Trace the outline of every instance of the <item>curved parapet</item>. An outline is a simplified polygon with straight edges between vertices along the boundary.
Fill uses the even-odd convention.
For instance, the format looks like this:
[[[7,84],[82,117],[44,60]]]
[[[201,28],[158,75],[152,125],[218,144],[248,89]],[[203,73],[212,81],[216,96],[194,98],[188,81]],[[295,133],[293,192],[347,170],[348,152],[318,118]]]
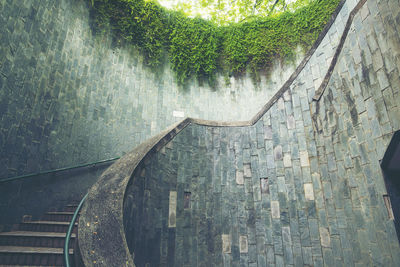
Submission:
[[[400,56],[398,31],[392,30],[400,25],[400,11],[396,1],[381,2],[379,6],[372,0],[357,3],[347,0],[341,12],[335,13],[341,20],[349,18],[334,60],[323,59],[334,64],[328,71],[330,76],[323,79],[325,71],[316,78],[314,69],[318,68],[317,55],[321,55],[325,38],[337,38],[326,29],[322,37],[288,81],[260,112],[249,121],[237,122],[215,122],[188,118],[143,143],[110,167],[90,191],[79,222],[79,246],[86,266],[134,266],[134,257],[144,264],[150,262],[146,255],[133,256],[135,244],[143,245],[144,250],[154,249],[158,265],[171,264],[192,266],[210,263],[217,265],[245,262],[264,266],[268,264],[329,265],[339,264],[395,265],[400,263],[398,242],[395,236],[393,223],[385,218],[383,201],[379,196],[386,192],[377,165],[382,150],[371,145],[376,143],[383,147],[392,131],[399,128],[398,107],[389,97],[398,98],[398,90],[392,89],[400,82],[395,78],[400,68],[385,54],[390,40],[395,58]],[[374,46],[374,53],[379,53],[385,65],[375,61],[368,64],[366,54],[347,56],[357,39],[363,52]],[[153,200],[138,202],[134,199],[135,184],[141,177],[147,179],[139,191]],[[124,214],[147,224],[142,236],[130,236],[135,223],[129,218],[125,218]],[[326,94],[317,96],[320,100],[316,110],[312,106],[316,83],[322,84],[323,80]],[[185,193],[193,193],[193,206],[191,211],[180,202]],[[382,29],[387,32],[387,41],[379,49],[376,41]],[[171,223],[168,202],[172,199],[179,202]],[[171,181],[162,194],[156,187],[164,178]],[[165,157],[158,157],[160,151],[170,141],[172,146]],[[365,33],[364,25],[375,25],[375,33]],[[369,88],[378,87],[382,92],[379,96]],[[134,214],[138,210],[147,216],[141,218]],[[350,44],[346,37],[350,32],[353,36]],[[173,261],[183,255],[185,259],[179,262]],[[351,30],[353,18],[357,30]],[[382,22],[391,18],[390,26]],[[380,102],[388,103],[386,110]],[[363,134],[361,127],[371,134]],[[153,246],[146,244],[155,239]],[[365,106],[372,108],[366,113]],[[127,242],[126,230],[130,235]]]
[[[122,212],[124,195],[127,183],[128,183],[134,170],[141,160],[152,150],[157,150],[170,140],[182,129],[188,124],[190,120],[186,119],[155,136],[146,141],[124,156],[104,172],[100,179],[90,190],[80,218],[79,227],[79,247],[80,245],[83,260],[86,266],[133,266],[133,261],[127,247],[123,226]]]

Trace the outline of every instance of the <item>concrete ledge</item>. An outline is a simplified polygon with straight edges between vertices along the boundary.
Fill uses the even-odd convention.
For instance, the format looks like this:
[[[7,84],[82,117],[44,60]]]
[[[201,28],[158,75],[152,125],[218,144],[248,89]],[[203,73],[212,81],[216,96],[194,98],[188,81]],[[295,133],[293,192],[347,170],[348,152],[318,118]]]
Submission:
[[[316,92],[315,91],[315,95],[313,98],[314,101],[319,101],[325,90],[331,78],[332,74],[342,50],[349,31],[353,21],[354,17],[363,6],[366,2],[368,0],[361,0],[351,12],[346,23],[340,42],[335,52],[334,56],[332,60],[329,68],[320,86]]]

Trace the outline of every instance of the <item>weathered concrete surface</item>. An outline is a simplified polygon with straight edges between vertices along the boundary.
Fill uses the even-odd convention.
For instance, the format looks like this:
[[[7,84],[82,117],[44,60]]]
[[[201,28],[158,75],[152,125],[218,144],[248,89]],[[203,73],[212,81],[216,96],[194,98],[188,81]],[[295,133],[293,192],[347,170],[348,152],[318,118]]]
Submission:
[[[130,179],[134,169],[149,151],[157,149],[157,145],[162,145],[171,138],[189,123],[189,120],[184,120],[148,140],[123,157],[106,170],[95,185],[91,188],[81,213],[78,230],[79,240],[79,246],[85,266],[133,266],[133,261],[126,244],[125,235],[123,229],[122,207],[126,186]]]

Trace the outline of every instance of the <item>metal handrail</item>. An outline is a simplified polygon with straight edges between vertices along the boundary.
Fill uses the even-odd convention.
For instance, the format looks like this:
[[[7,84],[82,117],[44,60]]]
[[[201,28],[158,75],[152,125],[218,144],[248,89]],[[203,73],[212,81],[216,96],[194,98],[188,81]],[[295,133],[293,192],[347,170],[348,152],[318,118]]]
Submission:
[[[71,235],[76,221],[79,213],[88,195],[88,193],[83,197],[74,213],[70,223],[69,226],[68,230],[66,234],[64,246],[63,250],[64,260],[64,266],[69,267],[71,267],[69,256],[69,247]]]
[[[14,177],[4,179],[0,179],[0,183],[12,181],[26,178],[36,176],[48,174],[57,172],[69,170],[79,168],[87,167],[93,165],[102,164],[100,163],[105,163],[113,161],[120,159],[120,157],[116,157],[111,159],[103,160],[91,163],[84,164],[70,167],[61,168],[52,170],[44,171],[44,172],[28,174]]]

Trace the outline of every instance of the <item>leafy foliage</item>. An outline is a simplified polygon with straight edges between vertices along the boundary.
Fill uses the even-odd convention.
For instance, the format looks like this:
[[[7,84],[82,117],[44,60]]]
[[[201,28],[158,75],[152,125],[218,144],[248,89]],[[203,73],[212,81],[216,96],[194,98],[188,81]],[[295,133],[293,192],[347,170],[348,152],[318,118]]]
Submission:
[[[219,25],[225,25],[232,22],[239,22],[255,16],[266,16],[275,15],[285,11],[293,11],[298,8],[309,4],[311,0],[200,0],[196,1],[170,0],[159,0],[160,4],[168,3],[172,6],[174,10],[178,10],[190,17],[200,16],[213,22]]]
[[[154,2],[142,0],[88,0],[92,7],[92,13],[96,29],[101,30],[111,26],[114,39],[119,43],[132,45],[140,49],[145,55],[147,64],[151,66],[158,66],[167,52],[178,80],[182,85],[191,76],[206,77],[213,81],[215,77],[216,70],[222,70],[230,74],[238,74],[249,68],[254,73],[261,69],[268,69],[275,58],[286,59],[292,57],[297,46],[301,46],[305,49],[313,43],[337,6],[340,0],[299,0],[291,4],[291,8],[298,8],[293,11],[289,8],[284,12],[285,1],[265,0],[255,0],[268,5],[269,9],[265,8],[263,10],[270,13],[274,9],[279,10],[267,17],[261,11],[259,15],[247,16],[250,9],[241,10],[247,17],[239,22],[225,25],[218,25],[216,20],[207,20],[200,18],[190,18],[182,12],[167,10]],[[215,0],[201,0],[202,5],[215,4]],[[271,4],[282,1],[283,6],[272,8]],[[219,0],[220,5],[228,0]],[[245,2],[250,0],[241,0],[237,3]]]

